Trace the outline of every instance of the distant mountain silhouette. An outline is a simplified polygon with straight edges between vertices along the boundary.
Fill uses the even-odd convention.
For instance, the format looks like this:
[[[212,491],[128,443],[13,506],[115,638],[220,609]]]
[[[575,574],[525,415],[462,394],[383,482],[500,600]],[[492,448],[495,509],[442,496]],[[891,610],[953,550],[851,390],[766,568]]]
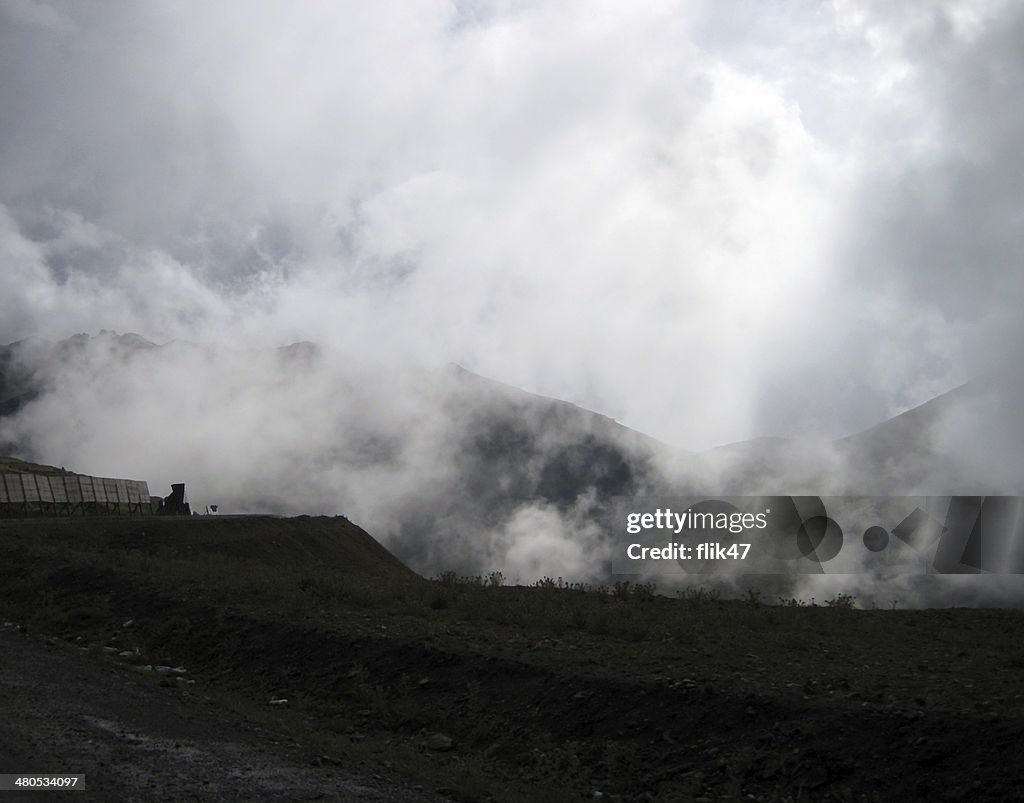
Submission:
[[[856,494],[879,495],[929,495],[1019,493],[1012,471],[1004,475],[980,470],[977,457],[985,433],[998,426],[1012,404],[1012,389],[985,380],[965,384],[865,430],[833,441],[766,437],[730,444],[700,454],[690,471],[718,476],[723,493],[778,493],[832,495]],[[1019,462],[1023,453],[1018,433],[1009,428],[991,447],[1004,465]]]
[[[103,414],[148,419],[154,411],[131,409],[135,397],[160,406],[165,420],[188,399],[190,418],[180,426],[235,438],[191,439],[180,460],[208,466],[206,483],[216,487],[217,501],[233,509],[288,513],[357,513],[366,525],[404,560],[424,572],[436,567],[473,570],[495,549],[489,538],[554,527],[562,539],[595,526],[611,497],[637,495],[788,495],[1019,493],[1020,431],[1004,424],[1015,389],[982,382],[960,387],[859,433],[833,441],[763,437],[696,453],[669,446],[576,404],[541,396],[483,377],[455,364],[401,378],[353,366],[309,342],[263,351],[215,350],[180,342],[159,346],[137,335],[104,332],[97,336],[79,335],[54,344],[32,339],[0,347],[0,453],[37,460],[31,435],[79,405],[75,382],[104,383],[107,371],[136,396],[102,395]],[[273,448],[263,449],[264,434],[234,423],[239,402],[253,421],[273,427]],[[159,372],[171,398],[166,401],[146,389],[153,372]],[[131,448],[151,449],[144,427]],[[186,476],[192,466],[174,463],[174,476]],[[97,410],[74,409],[77,418],[85,420]],[[544,525],[522,515],[547,515]],[[229,460],[231,448],[243,459]]]
[[[610,418],[564,401],[534,394],[480,376],[454,364],[449,366],[444,405],[462,423],[462,449],[469,461],[467,474],[475,495],[500,505],[495,488],[514,498],[536,498],[559,505],[571,504],[583,493],[592,491],[601,497],[639,493],[652,478],[654,456],[669,450],[665,444],[620,424]]]

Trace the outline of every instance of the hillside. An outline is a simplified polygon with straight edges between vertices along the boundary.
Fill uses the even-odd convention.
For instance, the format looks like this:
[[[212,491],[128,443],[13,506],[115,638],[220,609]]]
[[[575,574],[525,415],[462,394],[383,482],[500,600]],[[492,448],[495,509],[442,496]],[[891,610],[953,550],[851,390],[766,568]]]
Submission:
[[[502,577],[417,579],[364,533],[341,519],[192,518],[175,521],[84,520],[0,522],[0,620],[76,660],[92,660],[131,676],[124,685],[134,697],[140,680],[161,688],[160,720],[177,722],[174,742],[178,747],[228,740],[242,718],[311,766],[358,767],[363,775],[468,803],[594,799],[614,801],[886,801],[901,799],[1001,801],[1012,799],[1024,782],[1018,753],[1024,740],[1023,621],[1020,612],[992,610],[855,610],[848,598],[829,599],[821,607],[797,600],[721,600],[699,588],[671,600],[644,586],[591,589],[548,581],[527,589],[502,587]],[[63,731],[82,735],[67,746],[94,791],[84,799],[108,799],[132,777],[112,774],[112,766],[144,772],[158,742],[126,713],[108,703],[101,718],[104,732],[75,712],[83,705],[102,706],[101,690],[67,680],[83,702],[73,711],[58,692]],[[246,770],[217,748],[220,775],[209,762],[199,769],[216,787]],[[171,789],[189,783],[190,761],[164,761]],[[22,699],[53,673],[48,663],[37,682],[29,665],[19,669]],[[196,708],[228,711],[221,736]],[[0,764],[12,742],[10,722],[0,729]],[[250,794],[268,800],[290,795],[283,787]],[[104,748],[113,734],[122,734],[114,761]]]
[[[898,495],[1019,494],[1024,447],[1017,427],[1006,427],[1018,393],[1012,388],[981,380],[952,390],[863,431],[833,441],[766,437],[730,444],[705,452],[688,461],[691,475],[718,476],[720,491],[740,494],[771,493],[838,495]]]
[[[69,553],[97,554],[122,552],[171,564],[177,561],[201,561],[210,566],[230,566],[233,571],[259,573],[275,570],[285,574],[298,567],[318,567],[332,572],[334,576],[358,581],[416,582],[418,577],[364,530],[342,517],[315,517],[282,518],[262,516],[161,517],[51,518],[37,526],[54,542],[67,542]],[[25,534],[34,527],[25,520],[0,520],[0,537],[7,547],[25,542]]]
[[[18,459],[13,457],[0,455],[0,474],[9,473],[29,473],[51,475],[56,475],[66,473],[64,469],[30,462]]]
[[[1018,493],[1023,473],[1020,426],[1015,424],[1013,382],[996,394],[984,383],[957,389],[869,429],[834,441],[761,438],[695,454],[663,444],[597,413],[487,379],[454,364],[437,370],[408,365],[366,366],[305,342],[270,350],[211,349],[185,343],[155,345],[137,336],[107,332],[54,343],[27,341],[2,348],[0,384],[19,400],[0,421],[0,452],[59,465],[110,465],[122,476],[144,476],[154,489],[185,479],[196,510],[217,503],[223,512],[347,515],[367,528],[404,562],[427,576],[449,569],[472,575],[499,569],[511,578],[535,579],[546,574],[590,581],[607,581],[609,540],[601,522],[612,497],[638,495],[920,495]]]
[[[146,477],[154,487],[184,478],[197,510],[212,502],[227,512],[345,513],[369,528],[405,561],[427,574],[451,567],[467,573],[500,566],[507,571],[536,572],[533,552],[517,559],[506,554],[512,543],[500,533],[523,530],[538,516],[550,522],[551,537],[567,547],[579,536],[572,520],[590,520],[610,496],[634,494],[660,484],[657,465],[668,448],[603,416],[569,403],[532,394],[480,377],[455,365],[437,369],[353,366],[307,343],[263,351],[210,350],[182,342],[157,346],[136,336],[106,333],[48,344],[36,341],[7,346],[8,386],[19,391],[20,404],[0,417],[0,453],[78,465],[113,464],[123,473]],[[579,574],[597,574],[597,567],[579,566]]]
[[[453,364],[443,378],[441,407],[459,426],[458,452],[465,458],[462,469],[472,497],[485,499],[489,508],[514,506],[530,499],[562,506],[571,506],[582,494],[593,493],[600,499],[641,492],[655,477],[654,458],[668,451],[668,446],[622,425],[612,419],[564,401],[534,394],[485,378]]]

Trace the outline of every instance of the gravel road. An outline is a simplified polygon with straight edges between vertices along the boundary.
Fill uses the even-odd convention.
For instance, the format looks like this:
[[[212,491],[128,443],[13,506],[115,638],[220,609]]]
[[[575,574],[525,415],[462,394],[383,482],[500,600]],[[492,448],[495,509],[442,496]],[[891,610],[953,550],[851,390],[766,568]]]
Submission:
[[[319,758],[280,734],[268,733],[239,717],[184,698],[174,688],[165,688],[124,668],[97,663],[37,637],[7,629],[0,630],[0,773],[85,773],[86,792],[3,792],[2,801],[59,799],[71,801],[149,801],[322,800],[440,803],[441,798]]]

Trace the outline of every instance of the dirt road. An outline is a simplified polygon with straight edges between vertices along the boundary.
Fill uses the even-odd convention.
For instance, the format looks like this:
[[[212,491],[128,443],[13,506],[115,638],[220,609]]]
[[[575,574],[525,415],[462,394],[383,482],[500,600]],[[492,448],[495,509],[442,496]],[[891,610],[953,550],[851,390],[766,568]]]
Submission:
[[[100,664],[42,639],[7,628],[0,631],[0,773],[85,773],[86,792],[1,792],[0,801],[18,800],[125,801],[327,800],[438,803],[442,798],[340,766],[309,752],[280,734],[271,734],[236,716],[184,698],[176,689],[162,687],[128,669]]]

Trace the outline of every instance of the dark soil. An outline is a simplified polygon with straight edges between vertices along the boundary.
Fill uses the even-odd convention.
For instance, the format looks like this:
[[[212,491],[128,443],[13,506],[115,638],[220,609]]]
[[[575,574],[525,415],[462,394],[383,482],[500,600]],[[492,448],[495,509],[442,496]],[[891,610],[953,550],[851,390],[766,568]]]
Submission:
[[[210,720],[192,739],[234,744],[242,714],[267,732],[265,748],[285,762],[323,755],[374,774],[461,800],[943,800],[1024,801],[1024,615],[1002,610],[867,611],[755,605],[741,602],[622,598],[568,590],[493,588],[416,580],[384,559],[368,587],[342,567],[329,579],[313,570],[339,555],[364,570],[374,547],[332,520],[268,520],[199,526],[134,538],[139,523],[65,524],[41,534],[38,522],[0,526],[0,611],[59,642],[123,667],[99,669],[82,657],[49,650],[66,663],[65,682],[46,685],[26,658],[4,672],[41,700],[78,675],[77,698],[88,701],[103,683],[163,692],[162,703],[192,722],[197,705]],[[124,742],[116,774],[95,763],[89,781],[119,783],[135,755],[144,769],[149,743]],[[34,737],[37,750],[51,737],[44,720],[27,718],[20,735],[0,737],[0,749]],[[154,665],[187,668],[188,683],[162,679],[174,689],[155,689]],[[58,758],[98,733],[95,724],[68,731]],[[147,733],[123,714],[96,715],[118,732]],[[315,772],[296,781],[295,799],[326,779]],[[133,563],[135,553],[159,555],[160,564]],[[279,581],[254,572],[269,560]],[[167,798],[138,787],[133,787],[136,799]],[[230,710],[220,732],[215,710]],[[327,799],[357,799],[339,794],[324,786]],[[214,554],[231,554],[232,564],[217,563]],[[51,771],[81,771],[70,762]]]
[[[357,770],[349,763],[314,753],[283,735],[258,726],[199,697],[184,696],[178,688],[164,688],[153,678],[93,661],[48,639],[20,633],[10,625],[0,630],[0,774],[84,774],[85,792],[5,792],[2,799],[36,801],[53,798],[87,801],[171,800],[180,801],[314,800],[439,802],[441,798]]]

